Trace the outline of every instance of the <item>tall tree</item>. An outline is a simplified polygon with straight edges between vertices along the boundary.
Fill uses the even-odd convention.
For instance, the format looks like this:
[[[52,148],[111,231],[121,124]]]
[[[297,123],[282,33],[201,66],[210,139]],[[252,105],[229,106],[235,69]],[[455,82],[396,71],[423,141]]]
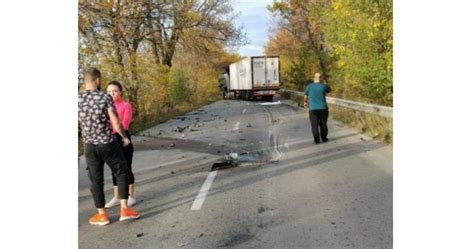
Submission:
[[[150,53],[153,57],[155,62],[171,67],[178,44],[182,46],[190,46],[204,42],[225,45],[225,46],[238,44],[244,41],[242,32],[232,24],[233,15],[229,0],[182,0],[178,1],[156,0],[145,0],[129,1],[114,0],[110,1],[83,1],[79,3],[79,26],[81,47],[89,49],[91,53],[103,60],[111,61],[117,67],[116,71],[129,82],[126,87],[129,98],[135,109],[139,112],[138,99],[141,78],[138,72],[138,64],[139,58]],[[185,34],[192,33],[192,36]]]

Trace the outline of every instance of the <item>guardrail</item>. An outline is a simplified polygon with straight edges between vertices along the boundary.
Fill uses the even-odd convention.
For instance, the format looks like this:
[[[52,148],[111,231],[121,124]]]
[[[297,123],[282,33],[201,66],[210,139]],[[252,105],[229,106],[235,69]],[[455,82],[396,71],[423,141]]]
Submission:
[[[331,104],[352,109],[364,112],[377,114],[377,115],[389,118],[393,118],[393,109],[392,107],[377,105],[358,102],[331,97],[326,97],[327,103]],[[284,89],[280,89],[280,92],[287,92],[295,94],[299,96],[303,96],[306,95],[302,92]]]

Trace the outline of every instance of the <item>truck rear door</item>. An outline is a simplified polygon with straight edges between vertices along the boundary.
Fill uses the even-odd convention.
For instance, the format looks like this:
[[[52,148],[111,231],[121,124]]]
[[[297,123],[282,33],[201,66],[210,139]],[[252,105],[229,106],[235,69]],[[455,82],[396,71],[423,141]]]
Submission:
[[[275,88],[279,88],[279,58],[277,57],[269,57],[271,58],[266,58],[266,65],[267,73],[266,82],[269,87]]]
[[[266,61],[264,57],[255,57],[257,58],[252,58],[252,66],[253,72],[252,70],[253,83],[253,87],[256,88],[265,88],[270,85],[266,82],[266,68],[265,63]]]

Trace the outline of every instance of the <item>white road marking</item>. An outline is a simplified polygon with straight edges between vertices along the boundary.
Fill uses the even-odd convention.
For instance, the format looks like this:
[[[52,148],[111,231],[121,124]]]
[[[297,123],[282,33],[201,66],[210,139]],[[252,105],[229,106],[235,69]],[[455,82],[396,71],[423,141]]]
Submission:
[[[281,103],[281,101],[276,101],[278,102],[269,102],[257,104],[258,105],[280,105]]]
[[[247,109],[244,109],[242,112],[243,115],[245,113]]]
[[[237,122],[234,127],[233,130],[235,131],[239,129],[240,122]]]
[[[192,205],[191,210],[200,210],[204,202],[208,192],[211,187],[213,181],[216,176],[217,172],[218,171],[213,171],[209,173],[206,180],[202,186]]]

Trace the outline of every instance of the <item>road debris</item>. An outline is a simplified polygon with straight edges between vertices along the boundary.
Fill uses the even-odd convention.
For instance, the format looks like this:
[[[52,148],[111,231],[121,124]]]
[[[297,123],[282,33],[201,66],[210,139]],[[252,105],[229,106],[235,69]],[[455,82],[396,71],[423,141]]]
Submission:
[[[238,166],[237,159],[238,161],[238,154],[236,153],[230,153],[228,154],[223,156],[223,158],[213,164],[210,171],[214,171],[215,170],[229,168]]]
[[[188,125],[184,127],[177,126],[173,131],[176,132],[182,133],[184,130],[189,129],[189,125]]]
[[[181,242],[176,245],[179,247],[183,247],[189,244],[189,242]]]

